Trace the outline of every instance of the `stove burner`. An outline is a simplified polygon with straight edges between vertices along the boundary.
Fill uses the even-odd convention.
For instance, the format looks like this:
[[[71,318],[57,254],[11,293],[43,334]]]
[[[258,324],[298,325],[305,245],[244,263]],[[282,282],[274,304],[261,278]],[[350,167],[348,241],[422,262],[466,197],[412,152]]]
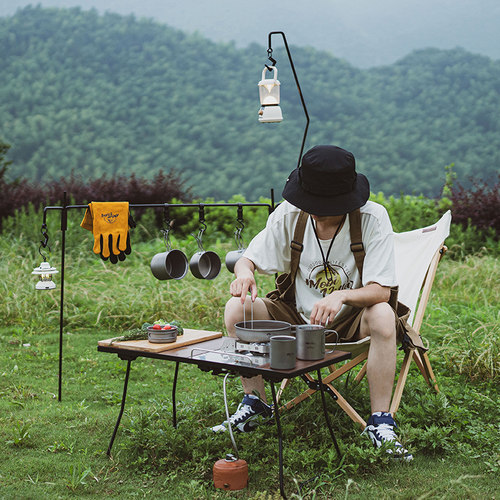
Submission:
[[[223,362],[227,362],[251,366],[262,366],[270,362],[270,342],[255,343],[250,343],[242,342],[234,338],[228,337],[224,337],[221,345],[218,350],[208,350],[197,348],[193,348],[190,356],[210,361]]]
[[[259,343],[255,342],[247,343],[248,342],[236,341],[235,352],[251,352],[251,353],[264,355],[268,357],[270,353],[270,342],[263,342]]]

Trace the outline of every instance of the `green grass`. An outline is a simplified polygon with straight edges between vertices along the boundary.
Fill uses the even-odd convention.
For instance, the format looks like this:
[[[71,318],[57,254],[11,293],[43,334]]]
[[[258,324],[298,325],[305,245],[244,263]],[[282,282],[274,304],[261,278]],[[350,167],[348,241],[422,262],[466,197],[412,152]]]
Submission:
[[[110,459],[105,454],[119,410],[126,363],[113,354],[97,353],[97,341],[158,317],[177,319],[188,328],[222,329],[223,309],[231,276],[224,270],[214,282],[204,282],[189,276],[181,281],[158,282],[148,270],[152,255],[161,250],[161,242],[136,244],[127,260],[114,266],[92,257],[88,235],[72,243],[66,260],[63,401],[57,402],[59,290],[35,293],[31,270],[39,264],[35,245],[23,234],[14,238],[0,237],[2,260],[0,264],[0,343],[0,442],[5,443],[0,454],[0,498],[143,498],[279,498],[276,430],[273,425],[260,428],[250,435],[236,435],[241,457],[249,462],[250,480],[248,489],[233,494],[213,489],[211,475],[214,462],[233,450],[228,436],[214,436],[206,429],[224,419],[222,380],[191,366],[181,366],[178,390],[178,430],[171,423],[173,366],[158,360],[139,359],[133,362],[126,408]],[[497,498],[497,478],[500,467],[498,417],[499,265],[493,257],[475,256],[459,262],[445,258],[440,266],[422,331],[431,344],[430,357],[441,391],[439,395],[430,390],[413,367],[398,416],[401,437],[416,457],[412,464],[393,464],[377,451],[331,400],[326,401],[345,457],[339,466],[325,426],[318,395],[283,415],[286,490],[294,498],[468,498]],[[366,382],[357,387],[343,379],[337,385],[365,416],[369,410]],[[229,399],[234,409],[242,395],[238,379],[230,379],[228,386]],[[49,261],[59,268],[57,241]],[[232,246],[219,243],[211,247],[222,254]],[[296,380],[288,391],[293,393],[303,388]],[[260,278],[263,289],[271,286],[272,279]],[[196,248],[189,243],[182,247],[188,255]]]

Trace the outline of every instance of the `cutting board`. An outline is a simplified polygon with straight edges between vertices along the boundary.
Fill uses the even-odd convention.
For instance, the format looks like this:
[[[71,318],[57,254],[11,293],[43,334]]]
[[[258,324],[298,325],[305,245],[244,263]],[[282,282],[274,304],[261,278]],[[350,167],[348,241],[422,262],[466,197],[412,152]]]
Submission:
[[[120,349],[133,350],[138,350],[146,352],[156,353],[174,349],[201,342],[222,337],[222,333],[213,331],[197,330],[184,328],[184,332],[182,336],[178,336],[175,342],[171,343],[152,343],[147,340],[116,341],[110,344],[111,339],[109,339],[98,341],[98,346],[108,346],[119,347]]]

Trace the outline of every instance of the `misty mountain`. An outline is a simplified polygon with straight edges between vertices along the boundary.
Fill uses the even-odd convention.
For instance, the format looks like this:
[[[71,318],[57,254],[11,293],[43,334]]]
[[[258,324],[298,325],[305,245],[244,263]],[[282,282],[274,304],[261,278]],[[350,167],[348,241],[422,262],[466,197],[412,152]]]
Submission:
[[[13,16],[0,19],[0,43],[2,58],[0,97],[0,138],[11,145],[9,175],[45,180],[76,172],[85,180],[108,174],[152,176],[160,170],[176,170],[193,189],[193,194],[226,199],[239,192],[251,201],[269,195],[270,187],[280,192],[287,175],[296,166],[306,120],[286,55],[277,38],[274,52],[281,82],[284,120],[281,124],[259,124],[256,116],[259,108],[257,85],[267,56],[266,47],[254,43],[243,49],[229,43],[216,43],[196,34],[189,34],[149,20],[77,9],[46,9],[39,7],[22,9]],[[439,194],[444,181],[444,166],[453,162],[461,183],[470,177],[495,178],[500,161],[500,62],[459,49],[447,50],[429,49],[416,51],[390,66],[361,70],[328,53],[310,48],[292,47],[292,54],[311,120],[305,149],[320,143],[337,144],[354,152],[359,170],[368,175],[373,190],[389,194],[410,193]]]
[[[450,49],[461,47],[470,52],[489,56],[494,59],[500,59],[500,3],[496,0],[409,0],[403,2],[396,0],[359,0],[348,2],[325,0],[306,2],[302,0],[275,0],[271,3],[249,2],[242,0],[218,0],[210,2],[202,2],[198,0],[141,0],[36,0],[41,6],[96,8],[100,13],[113,12],[124,15],[133,14],[137,17],[147,17],[189,33],[197,32],[213,41],[224,42],[234,41],[237,47],[247,47],[250,43],[267,44],[267,33],[278,30],[285,31],[290,43],[297,46],[308,46],[327,51],[336,57],[344,59],[357,67],[369,67],[391,64],[416,49],[431,48]],[[11,0],[0,4],[0,16],[11,15],[20,7],[33,3],[28,0]]]

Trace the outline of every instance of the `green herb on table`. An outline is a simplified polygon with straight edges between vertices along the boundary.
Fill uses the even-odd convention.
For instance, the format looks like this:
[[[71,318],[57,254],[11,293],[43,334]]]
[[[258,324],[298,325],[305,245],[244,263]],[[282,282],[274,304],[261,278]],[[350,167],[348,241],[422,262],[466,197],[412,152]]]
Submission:
[[[110,345],[115,342],[118,342],[134,340],[148,340],[148,328],[156,324],[163,324],[161,325],[169,324],[172,326],[176,326],[178,331],[178,336],[183,335],[183,329],[180,325],[178,321],[174,320],[169,323],[161,319],[152,323],[143,323],[140,329],[130,330],[126,332],[121,336],[110,339],[109,343]]]

